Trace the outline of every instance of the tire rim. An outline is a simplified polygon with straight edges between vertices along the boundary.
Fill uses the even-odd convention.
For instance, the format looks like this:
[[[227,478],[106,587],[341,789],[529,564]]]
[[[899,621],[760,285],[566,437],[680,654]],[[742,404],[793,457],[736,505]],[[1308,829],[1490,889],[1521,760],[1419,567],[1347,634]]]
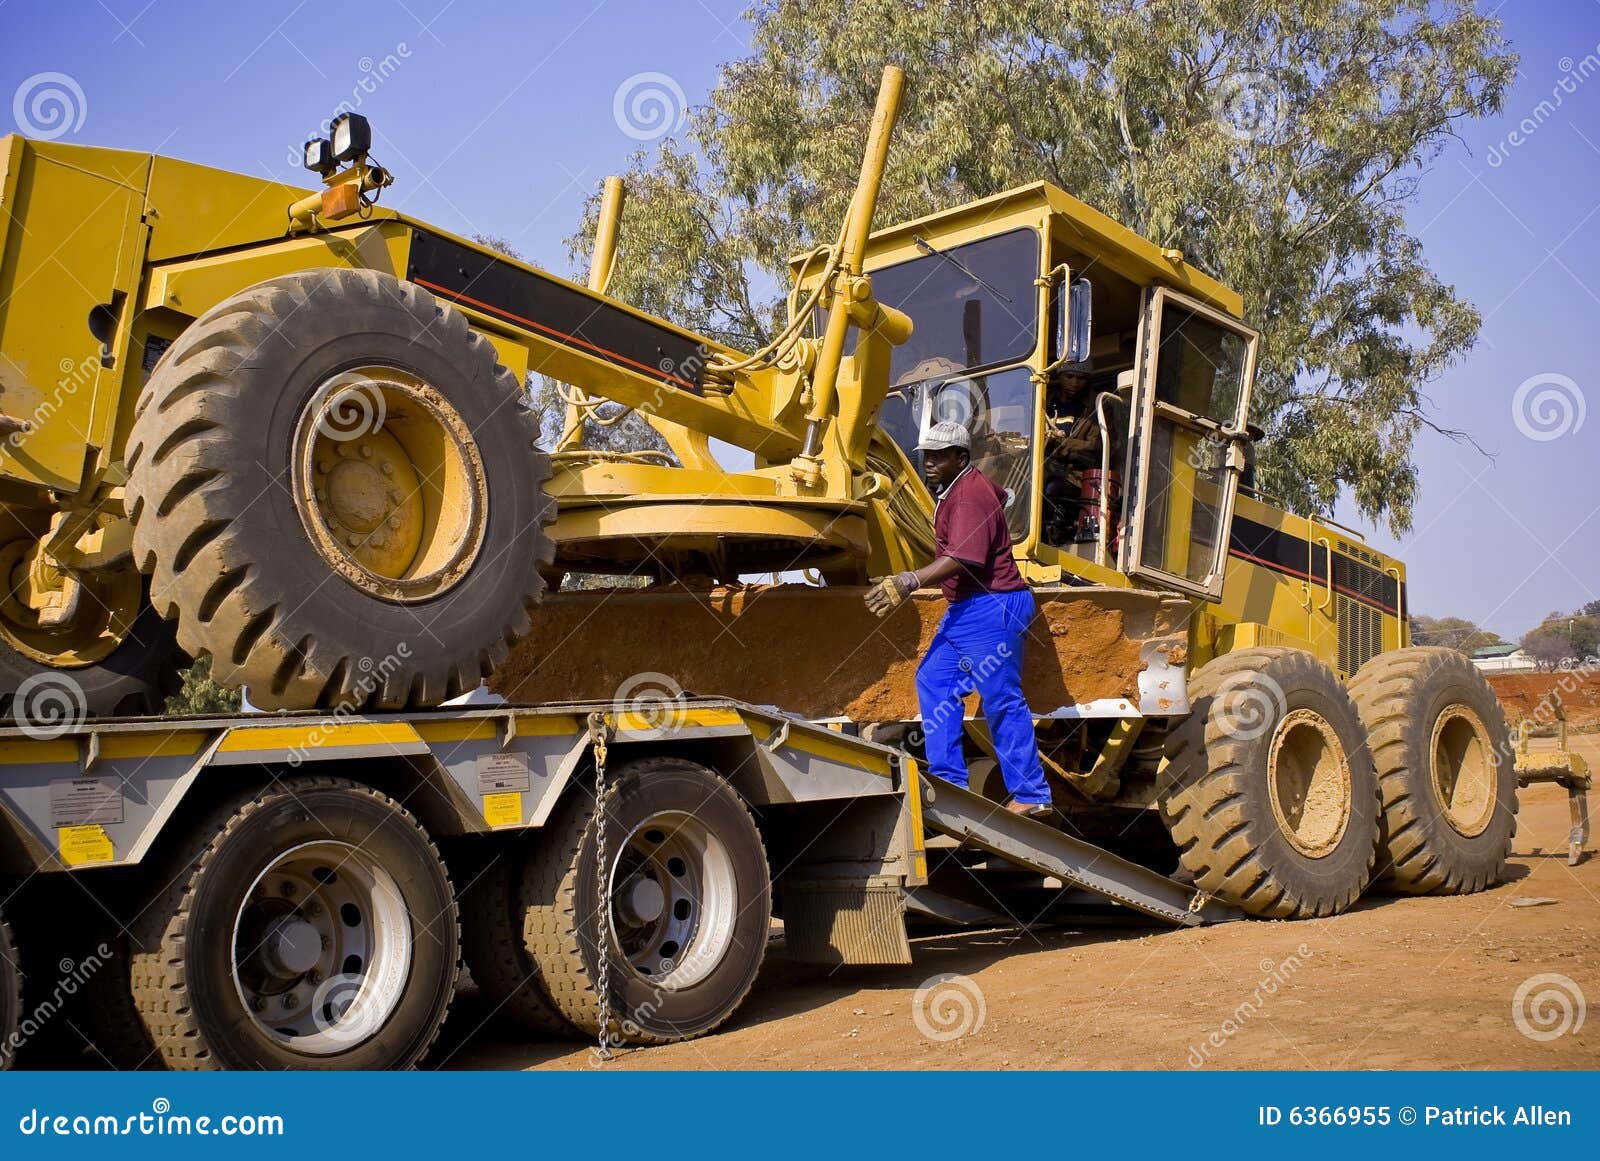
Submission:
[[[1480,717],[1467,706],[1457,703],[1447,707],[1435,720],[1430,746],[1431,764],[1431,783],[1437,801],[1447,821],[1460,834],[1471,838],[1484,832],[1492,819],[1496,802],[1497,767],[1488,731]]]
[[[1336,850],[1348,827],[1351,810],[1351,776],[1346,753],[1331,723],[1314,711],[1302,708],[1289,712],[1275,729],[1269,752],[1269,788],[1273,811],[1281,832],[1298,851],[1312,858],[1321,858]]]
[[[143,605],[142,576],[130,565],[76,578],[64,577],[57,567],[41,557],[40,541],[20,538],[0,547],[0,639],[26,658],[53,668],[78,668],[101,662],[124,642]],[[64,591],[62,586],[75,583],[80,586],[72,614],[57,625],[44,622],[39,599],[44,593]]]
[[[726,847],[702,821],[684,812],[667,811],[654,814],[633,828],[621,844],[612,870],[609,890],[611,935],[615,948],[638,975],[653,984],[672,991],[691,986],[706,978],[721,962],[733,944],[738,897],[734,866]]]
[[[338,574],[358,588],[386,600],[403,603],[430,599],[450,589],[466,575],[482,544],[488,512],[487,484],[478,447],[463,419],[436,389],[396,367],[362,367],[333,376],[315,391],[301,413],[293,443],[294,500],[302,522],[322,556]]]
[[[399,1004],[409,977],[412,958],[412,927],[409,913],[395,878],[370,855],[349,843],[329,840],[302,844],[279,854],[253,882],[236,916],[232,936],[232,977],[239,999],[259,1029],[277,1043],[301,1054],[322,1056],[348,1050],[375,1036]]]

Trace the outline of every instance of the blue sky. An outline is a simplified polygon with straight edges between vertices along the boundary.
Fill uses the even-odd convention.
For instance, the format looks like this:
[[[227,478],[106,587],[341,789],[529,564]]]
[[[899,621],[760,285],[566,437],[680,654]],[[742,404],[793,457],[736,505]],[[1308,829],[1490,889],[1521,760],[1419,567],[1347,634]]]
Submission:
[[[375,123],[374,155],[398,175],[388,202],[452,230],[503,235],[533,261],[566,273],[563,239],[575,226],[583,196],[641,145],[613,112],[620,85],[642,74],[662,74],[644,85],[700,104],[713,86],[718,65],[746,53],[745,0],[591,1],[567,4],[412,0],[370,0],[333,19],[324,4],[199,4],[186,0],[0,0],[0,98],[44,72],[64,73],[82,93],[66,140],[166,153],[248,173],[300,181],[288,157],[342,100],[357,104]],[[1497,12],[1522,61],[1502,117],[1470,125],[1432,166],[1408,215],[1436,271],[1481,309],[1485,321],[1478,348],[1429,390],[1441,424],[1469,432],[1494,458],[1429,432],[1419,439],[1422,496],[1413,532],[1399,540],[1338,513],[1409,564],[1414,611],[1466,616],[1513,637],[1554,609],[1568,610],[1600,595],[1600,78],[1600,4],[1592,0],[1508,0]],[[16,99],[0,108],[0,133],[18,120]]]

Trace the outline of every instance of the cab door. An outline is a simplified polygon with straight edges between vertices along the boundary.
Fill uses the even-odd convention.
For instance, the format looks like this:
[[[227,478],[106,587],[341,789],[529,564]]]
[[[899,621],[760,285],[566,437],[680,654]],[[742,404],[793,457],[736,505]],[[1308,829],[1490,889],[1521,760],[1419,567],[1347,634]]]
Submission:
[[[1145,295],[1125,479],[1128,487],[1120,567],[1128,575],[1213,601],[1221,598],[1235,498],[1244,463],[1243,440],[1259,337],[1255,331],[1196,300],[1164,288],[1152,288]]]

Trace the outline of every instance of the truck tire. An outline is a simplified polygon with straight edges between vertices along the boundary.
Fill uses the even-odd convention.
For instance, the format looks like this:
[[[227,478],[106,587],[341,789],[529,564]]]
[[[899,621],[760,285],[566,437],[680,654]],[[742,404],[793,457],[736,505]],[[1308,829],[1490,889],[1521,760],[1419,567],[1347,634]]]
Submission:
[[[1418,647],[1378,655],[1361,668],[1349,687],[1366,728],[1379,777],[1383,803],[1379,874],[1387,886],[1409,894],[1465,894],[1483,890],[1505,879],[1518,808],[1515,754],[1501,705],[1484,678],[1465,656],[1450,648]]]
[[[1359,715],[1335,673],[1307,652],[1281,647],[1244,649],[1210,661],[1190,681],[1191,713],[1168,735],[1160,805],[1182,861],[1198,889],[1262,918],[1305,918],[1336,914],[1354,903],[1368,883],[1376,856],[1380,812],[1377,780]]]
[[[437,850],[415,819],[394,800],[367,786],[323,776],[280,779],[250,798],[231,800],[191,829],[159,881],[168,885],[145,907],[131,930],[133,995],[151,1039],[167,1066],[178,1069],[385,1069],[415,1066],[438,1035],[459,976],[459,925],[453,891]]]
[[[203,315],[166,352],[138,400],[127,455],[135,560],[149,576],[156,609],[177,622],[178,641],[190,655],[210,654],[216,681],[247,688],[252,702],[262,708],[325,706],[392,709],[436,704],[474,688],[527,632],[553,555],[548,457],[536,448],[537,422],[522,402],[523,387],[461,315],[412,284],[372,270],[320,269],[271,279],[232,296]]]
[[[3,916],[0,916],[0,1071],[10,1069],[14,1063],[14,1048],[18,1039],[22,1008],[22,975],[16,946],[9,926]]]
[[[615,788],[606,811],[606,846],[612,886],[607,931],[611,1043],[662,1044],[703,1035],[727,1020],[747,995],[764,957],[771,914],[770,884],[764,848],[753,820],[739,795],[711,769],[678,758],[649,758],[623,764],[613,774]],[[525,944],[556,1010],[587,1037],[600,1032],[598,977],[601,922],[596,903],[599,877],[591,799],[581,791],[567,795],[527,863],[523,892]]]
[[[527,843],[519,841],[498,845],[468,883],[461,898],[463,943],[467,968],[497,1018],[509,1017],[525,1031],[544,1039],[568,1037],[576,1031],[555,1009],[547,998],[536,964],[528,954],[523,936],[520,896]]]

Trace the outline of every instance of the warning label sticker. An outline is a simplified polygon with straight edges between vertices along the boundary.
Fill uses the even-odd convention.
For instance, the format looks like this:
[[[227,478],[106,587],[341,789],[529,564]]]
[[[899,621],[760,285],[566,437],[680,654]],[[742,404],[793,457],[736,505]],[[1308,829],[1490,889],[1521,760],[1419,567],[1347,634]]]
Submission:
[[[51,824],[55,828],[114,825],[124,822],[124,803],[121,781],[115,775],[54,780],[49,783]]]
[[[79,866],[88,864],[113,861],[115,857],[113,844],[103,827],[95,825],[62,828],[58,829],[58,846],[61,862],[67,866]]]
[[[479,794],[524,793],[531,789],[530,763],[526,754],[512,752],[487,754],[478,757],[476,768]]]
[[[485,821],[489,826],[497,826],[518,824],[522,821],[521,794],[514,792],[484,795],[483,810]]]

